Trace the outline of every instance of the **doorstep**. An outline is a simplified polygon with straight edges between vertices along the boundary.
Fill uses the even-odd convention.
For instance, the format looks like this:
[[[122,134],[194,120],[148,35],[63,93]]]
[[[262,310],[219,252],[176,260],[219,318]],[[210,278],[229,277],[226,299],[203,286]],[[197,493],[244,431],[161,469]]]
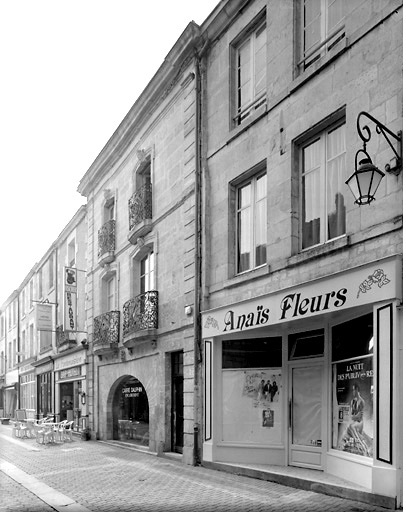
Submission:
[[[356,486],[351,482],[333,476],[317,470],[307,469],[302,468],[256,464],[244,464],[202,461],[201,465],[206,468],[277,483],[283,485],[327,495],[343,498],[389,509],[396,509],[396,499],[389,497],[372,493],[367,489],[362,487]]]

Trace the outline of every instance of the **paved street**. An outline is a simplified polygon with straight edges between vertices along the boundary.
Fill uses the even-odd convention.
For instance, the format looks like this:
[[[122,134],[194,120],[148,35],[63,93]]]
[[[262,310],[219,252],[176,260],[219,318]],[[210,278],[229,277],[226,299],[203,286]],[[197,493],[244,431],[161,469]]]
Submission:
[[[0,425],[0,512],[46,512],[56,510],[70,512],[150,512],[154,511],[167,512],[268,512],[274,510],[280,512],[383,512],[385,509],[254,479],[225,473],[200,467],[192,467],[167,459],[94,441],[82,441],[76,436],[72,442],[44,445],[38,445],[34,439],[12,439],[10,426]]]

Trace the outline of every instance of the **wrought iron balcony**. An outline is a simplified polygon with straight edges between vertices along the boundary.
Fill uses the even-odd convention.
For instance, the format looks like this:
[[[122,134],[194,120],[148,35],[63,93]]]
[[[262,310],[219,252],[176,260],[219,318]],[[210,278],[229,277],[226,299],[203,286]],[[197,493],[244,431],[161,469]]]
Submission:
[[[131,348],[139,341],[151,340],[156,340],[156,330],[158,327],[158,291],[149,291],[132,298],[123,305],[123,336],[124,344],[127,348]]]
[[[118,346],[119,340],[120,311],[110,311],[94,318],[94,328],[93,339],[94,353],[99,356],[104,354],[116,352]]]
[[[76,339],[70,339],[70,332],[63,329],[63,325],[59,325],[56,329],[56,344],[59,352],[63,351],[70,348],[74,347],[78,344],[77,343]],[[76,336],[76,332],[72,335]]]
[[[145,183],[142,187],[138,188],[128,201],[129,213],[129,233],[128,238],[130,242],[135,244],[138,238],[145,236],[152,228],[152,187],[151,183]]]
[[[98,253],[99,263],[103,265],[109,263],[113,261],[115,257],[115,220],[113,219],[108,221],[99,229],[98,234]]]

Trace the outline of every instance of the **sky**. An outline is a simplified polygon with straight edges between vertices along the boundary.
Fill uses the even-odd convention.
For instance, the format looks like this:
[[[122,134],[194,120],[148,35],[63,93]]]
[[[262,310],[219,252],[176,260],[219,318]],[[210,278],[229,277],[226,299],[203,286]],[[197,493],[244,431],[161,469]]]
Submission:
[[[2,0],[0,4],[0,62],[1,70],[0,93],[0,234],[0,307],[13,291],[18,288],[35,263],[39,261],[86,199],[77,192],[78,183],[157,70],[189,22],[193,20],[200,26],[220,0],[158,0],[152,1],[130,0]]]

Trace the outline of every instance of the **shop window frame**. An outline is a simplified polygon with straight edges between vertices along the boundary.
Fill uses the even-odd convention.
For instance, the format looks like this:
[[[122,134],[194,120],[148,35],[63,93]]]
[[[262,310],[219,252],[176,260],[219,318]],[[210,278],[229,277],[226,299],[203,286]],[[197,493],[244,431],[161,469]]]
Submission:
[[[343,365],[349,374],[348,380],[354,380],[349,384],[350,389],[347,393],[347,399],[349,398],[350,392],[355,383],[359,383],[361,376],[356,374],[352,379],[350,367],[354,366],[354,363],[364,365],[367,360],[371,370],[364,370],[373,372],[376,340],[374,338],[374,314],[370,311],[365,311],[356,316],[353,315],[342,318],[330,326],[331,351],[330,355],[331,377],[331,417],[330,434],[331,438],[329,443],[330,449],[337,453],[353,458],[361,457],[361,460],[372,460],[375,456],[374,452],[375,440],[372,436],[372,451],[371,455],[365,455],[361,453],[356,453],[343,449],[339,449],[338,431],[337,436],[336,445],[334,445],[334,421],[344,422],[344,418],[340,418],[340,409],[346,410],[350,410],[351,406],[351,398],[349,405],[337,403],[338,413],[338,421],[334,414],[334,404],[337,399],[334,395],[335,390],[338,394],[336,387],[338,382],[347,382],[343,377],[338,378],[338,371],[339,365]],[[333,351],[336,346],[334,335],[334,329],[357,321],[364,318],[371,322],[371,338],[369,344],[373,340],[372,350],[367,354],[344,353],[343,355],[335,357]],[[374,428],[375,397],[370,392],[372,402],[369,406],[372,416],[371,422],[372,426],[373,436],[375,435]],[[374,386],[374,376],[372,375],[371,385]],[[355,369],[353,373],[360,370]],[[333,381],[336,376],[336,382]]]

